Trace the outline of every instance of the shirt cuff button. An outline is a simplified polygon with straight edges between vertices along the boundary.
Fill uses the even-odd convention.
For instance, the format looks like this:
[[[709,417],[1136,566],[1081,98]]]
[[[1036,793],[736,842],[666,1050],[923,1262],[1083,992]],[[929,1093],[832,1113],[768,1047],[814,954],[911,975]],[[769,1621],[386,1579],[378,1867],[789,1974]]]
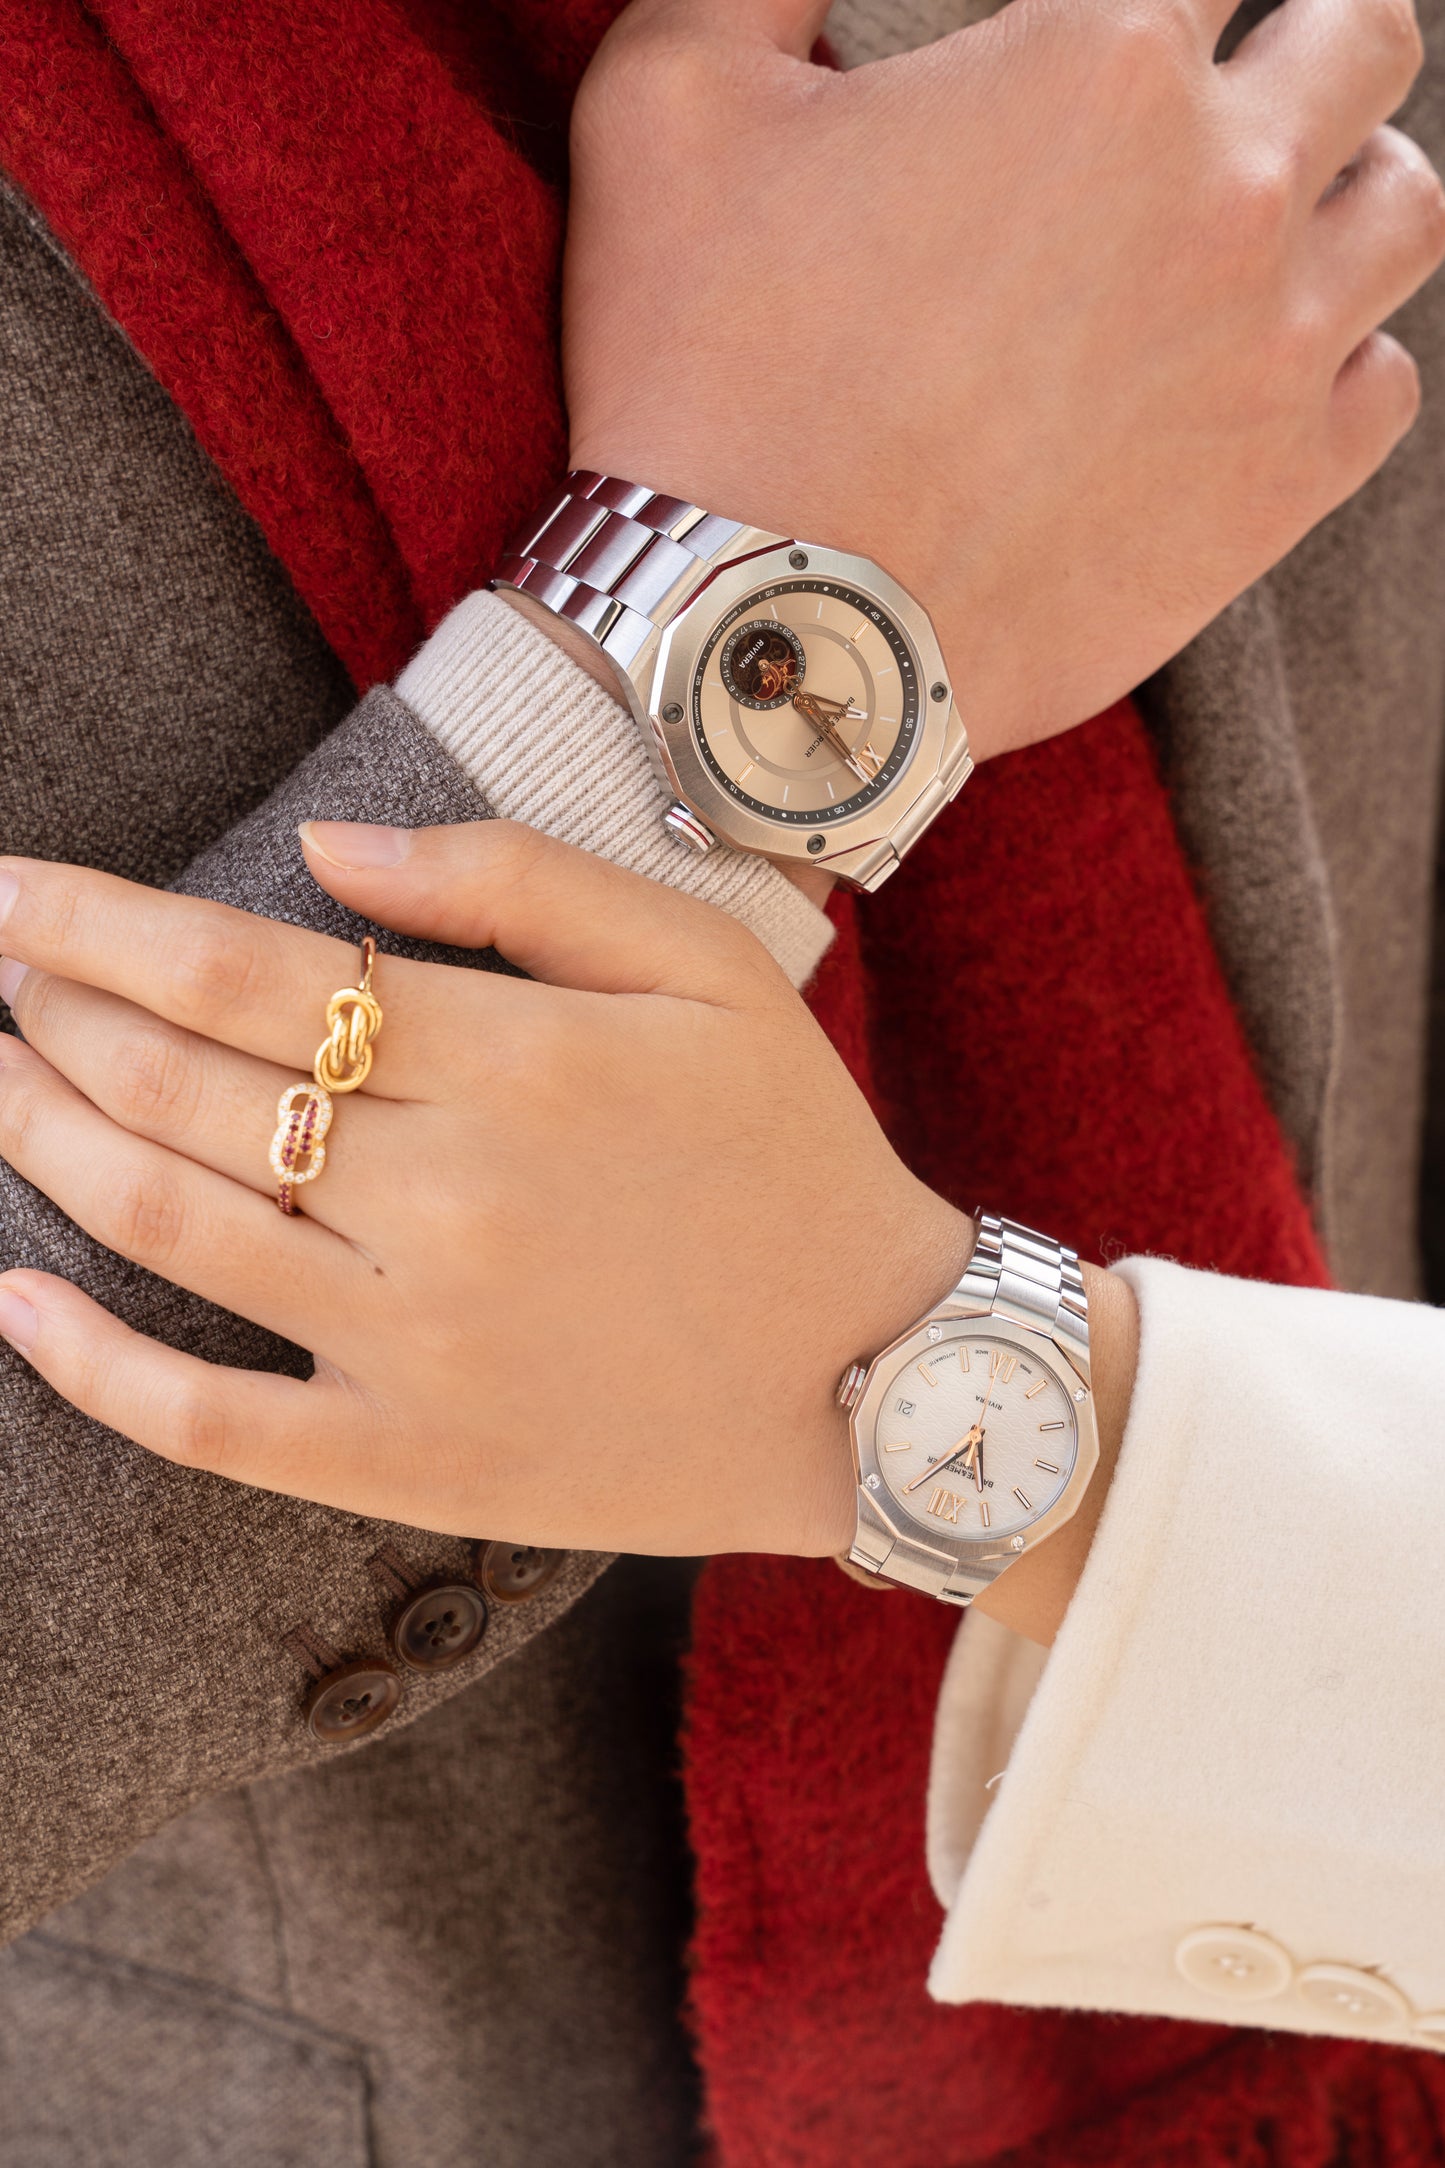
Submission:
[[[1324,1962],[1307,1965],[1298,1973],[1297,1988],[1301,2000],[1348,2031],[1407,2025],[1410,2019],[1410,2006],[1403,1994],[1389,1982],[1375,1975],[1341,1964]]]
[[[1241,2002],[1260,2001],[1283,1993],[1293,1978],[1293,1963],[1284,1949],[1271,1938],[1251,1928],[1221,1925],[1197,1928],[1184,1936],[1175,1950],[1176,1969],[1190,1985],[1216,1999]]]

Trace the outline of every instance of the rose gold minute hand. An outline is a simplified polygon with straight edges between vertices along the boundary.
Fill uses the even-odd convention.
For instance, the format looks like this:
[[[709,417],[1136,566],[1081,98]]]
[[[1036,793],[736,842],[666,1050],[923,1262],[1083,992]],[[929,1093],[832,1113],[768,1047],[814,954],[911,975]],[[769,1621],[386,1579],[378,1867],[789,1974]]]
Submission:
[[[976,1421],[969,1433],[953,1448],[927,1466],[920,1476],[903,1487],[905,1495],[917,1489],[930,1477],[941,1471],[965,1452],[973,1453],[975,1469],[978,1464],[978,1450],[985,1434],[982,1424]]]
[[[828,745],[860,780],[867,783],[874,779],[859,757],[848,746],[837,727],[838,718],[851,712],[851,703],[826,703],[805,691],[799,691],[792,696],[795,709],[814,725]]]

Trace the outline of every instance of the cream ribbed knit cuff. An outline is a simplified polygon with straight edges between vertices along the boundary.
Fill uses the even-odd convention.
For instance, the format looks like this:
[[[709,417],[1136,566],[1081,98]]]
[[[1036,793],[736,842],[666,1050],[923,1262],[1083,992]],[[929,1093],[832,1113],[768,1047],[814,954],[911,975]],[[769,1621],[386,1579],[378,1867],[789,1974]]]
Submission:
[[[758,936],[797,987],[808,983],[832,939],[828,917],[767,860],[722,848],[700,859],[662,828],[662,795],[633,717],[516,610],[491,593],[478,590],[457,606],[402,673],[395,689],[469,776],[496,815],[528,824],[665,884],[686,890],[726,910]]]

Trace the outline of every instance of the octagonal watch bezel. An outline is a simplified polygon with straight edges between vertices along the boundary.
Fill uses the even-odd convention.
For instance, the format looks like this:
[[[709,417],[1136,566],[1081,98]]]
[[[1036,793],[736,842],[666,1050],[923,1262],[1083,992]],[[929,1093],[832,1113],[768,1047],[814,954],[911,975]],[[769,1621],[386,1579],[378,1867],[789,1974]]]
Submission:
[[[909,815],[926,800],[931,818],[971,769],[966,736],[944,660],[926,611],[872,560],[794,540],[769,538],[767,546],[731,550],[660,633],[652,656],[640,654],[630,673],[643,709],[641,716],[666,786],[724,843],[774,859],[815,865],[852,879],[902,830],[909,841]],[[919,717],[915,747],[892,787],[858,813],[812,827],[771,820],[738,803],[712,775],[696,743],[691,709],[695,663],[717,622],[736,604],[772,585],[836,583],[875,597],[903,634],[917,672]],[[821,850],[809,850],[809,837],[821,833],[825,840]],[[931,693],[938,684],[948,688],[946,698],[935,700]],[[664,719],[676,708],[678,720]]]
[[[1077,1512],[1099,1462],[1097,1422],[1087,1358],[1066,1353],[1051,1338],[983,1308],[936,1313],[880,1351],[869,1366],[862,1390],[848,1417],[861,1514],[866,1512],[894,1539],[931,1554],[947,1567],[960,1563],[983,1579],[991,1578],[1066,1524]],[[1029,1359],[1043,1365],[1075,1402],[1079,1444],[1072,1472],[1053,1505],[1021,1533],[1021,1545],[1012,1535],[990,1540],[938,1536],[898,1505],[887,1488],[875,1443],[885,1404],[910,1362],[981,1330],[1028,1352]]]

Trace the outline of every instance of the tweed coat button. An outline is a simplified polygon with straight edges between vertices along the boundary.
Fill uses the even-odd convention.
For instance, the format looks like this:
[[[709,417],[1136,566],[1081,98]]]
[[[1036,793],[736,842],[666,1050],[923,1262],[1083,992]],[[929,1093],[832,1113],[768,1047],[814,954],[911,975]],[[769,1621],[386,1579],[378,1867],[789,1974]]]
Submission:
[[[477,1647],[485,1630],[488,1616],[486,1605],[476,1587],[465,1583],[443,1582],[417,1592],[398,1611],[390,1624],[389,1639],[393,1654],[407,1667],[420,1671],[446,1670],[464,1659]]]
[[[498,1602],[516,1604],[530,1601],[554,1581],[567,1555],[563,1550],[494,1542],[485,1544],[477,1569],[477,1577],[484,1592]]]
[[[1191,1985],[1214,1998],[1241,2002],[1267,1999],[1285,1991],[1293,1975],[1292,1961],[1278,1943],[1256,1930],[1242,1926],[1218,1925],[1201,1927],[1183,1936],[1175,1951],[1175,1963],[1181,1975]]]
[[[330,1744],[358,1739],[376,1730],[396,1708],[401,1696],[401,1683],[393,1667],[382,1659],[365,1658],[349,1662],[322,1675],[308,1695],[304,1709],[308,1729],[319,1742]]]
[[[1349,1966],[1322,1961],[1302,1968],[1296,1983],[1300,1998],[1312,2007],[1350,2029],[1398,2026],[1409,2022],[1410,2006],[1404,1995],[1388,1981]]]

